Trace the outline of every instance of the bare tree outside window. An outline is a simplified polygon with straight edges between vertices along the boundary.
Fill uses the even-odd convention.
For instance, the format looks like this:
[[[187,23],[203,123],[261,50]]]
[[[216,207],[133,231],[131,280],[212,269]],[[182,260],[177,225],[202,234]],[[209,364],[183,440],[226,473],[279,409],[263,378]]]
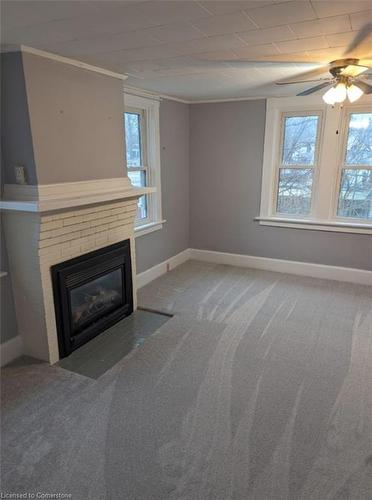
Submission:
[[[126,143],[126,147],[127,167],[140,167],[142,163],[141,152],[141,117],[139,113],[133,113],[125,112],[125,127]]]
[[[282,214],[303,215],[308,215],[311,210],[311,206],[313,179],[313,168],[315,164],[316,147],[317,141],[319,116],[315,115],[307,115],[303,116],[285,116],[284,123],[282,153],[282,162],[279,171],[277,203],[277,212]]]
[[[130,112],[125,112],[124,117],[125,132],[126,152],[126,156],[128,172],[128,176],[134,186],[139,187],[145,187],[147,184],[147,171],[143,164],[144,160],[142,137],[141,131],[142,125],[141,123],[142,117],[140,113]],[[147,218],[147,196],[143,195],[138,199],[137,208],[137,219],[142,220]]]
[[[345,166],[350,168],[343,168],[342,172],[337,215],[342,217],[346,217],[362,219],[372,219],[372,113],[351,113],[349,121],[348,134],[345,157]]]
[[[283,165],[314,165],[315,157],[315,152],[317,136],[318,116],[290,116],[285,118],[284,125],[284,135],[282,161]]]

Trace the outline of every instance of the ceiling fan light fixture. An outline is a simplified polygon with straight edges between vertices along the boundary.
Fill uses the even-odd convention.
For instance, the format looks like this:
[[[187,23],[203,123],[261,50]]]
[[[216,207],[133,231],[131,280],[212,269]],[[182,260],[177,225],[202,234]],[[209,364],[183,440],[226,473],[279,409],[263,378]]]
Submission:
[[[338,83],[334,89],[335,91],[333,95],[334,95],[334,99],[336,103],[341,103],[345,101],[347,96],[347,92],[345,83],[341,82],[339,83]]]
[[[352,103],[356,101],[364,94],[363,90],[358,87],[357,85],[351,84],[347,89],[347,96],[350,102]]]
[[[335,96],[335,92],[336,88],[334,87],[332,87],[322,96],[325,103],[333,106],[334,105],[336,101]]]
[[[336,103],[341,103],[345,101],[347,97],[347,88],[345,82],[339,82],[325,93],[323,96],[323,100],[328,104],[333,105]],[[352,90],[352,98],[356,95],[354,90]]]

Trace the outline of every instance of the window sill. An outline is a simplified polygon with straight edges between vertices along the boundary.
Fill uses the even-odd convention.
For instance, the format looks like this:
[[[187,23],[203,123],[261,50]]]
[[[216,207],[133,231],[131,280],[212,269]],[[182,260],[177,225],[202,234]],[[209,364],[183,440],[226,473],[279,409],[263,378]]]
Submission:
[[[134,231],[135,233],[135,238],[145,235],[158,230],[162,229],[163,225],[166,221],[167,220],[160,220],[162,221],[153,222],[139,226],[135,227]]]
[[[321,221],[291,218],[269,217],[255,217],[254,220],[259,221],[260,225],[292,228],[301,229],[325,231],[350,233],[367,234],[372,234],[372,224],[352,222],[328,221]]]

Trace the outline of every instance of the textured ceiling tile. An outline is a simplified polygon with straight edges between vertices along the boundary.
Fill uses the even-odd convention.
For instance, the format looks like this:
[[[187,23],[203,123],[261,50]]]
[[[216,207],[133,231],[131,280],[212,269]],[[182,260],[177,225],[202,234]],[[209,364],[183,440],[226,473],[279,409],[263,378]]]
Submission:
[[[327,63],[334,60],[341,59],[344,55],[346,47],[336,47],[338,48],[319,49],[313,50],[309,50],[307,53],[309,60]]]
[[[69,53],[69,56],[85,54],[98,54],[122,50],[126,50],[147,47],[152,47],[161,43],[145,30],[142,30],[131,33],[123,33],[116,35],[102,35],[98,37],[89,37],[56,44],[49,48],[55,52],[60,53]]]
[[[214,62],[209,63],[209,62],[204,60],[198,56],[188,55],[182,55],[184,56],[179,56],[163,60],[156,61],[159,65],[161,70],[170,70],[173,68],[177,69],[186,68],[198,68],[200,72],[200,68],[207,70],[209,66],[215,66]]]
[[[96,54],[99,56],[104,58],[108,61],[121,62],[145,61],[149,60],[149,61],[157,59],[165,59],[170,57],[174,57],[181,54],[177,48],[171,45],[167,44],[159,44],[161,45],[130,50],[123,50],[111,52],[103,54]]]
[[[352,28],[354,30],[358,30],[360,29],[367,24],[372,22],[372,10],[367,10],[369,11],[365,11],[352,14],[350,16]]]
[[[163,42],[179,42],[191,40],[201,38],[204,36],[200,31],[185,21],[176,23],[165,25],[147,29],[146,32],[149,33],[157,39]]]
[[[250,29],[255,29],[255,25],[241,12],[229,14],[219,16],[214,16],[193,21],[193,25],[209,36],[220,35],[230,33],[246,31]]]
[[[262,44],[272,42],[289,40],[297,38],[294,34],[289,28],[288,26],[284,25],[282,26],[258,30],[249,31],[244,33],[239,33],[238,36],[250,45],[253,44]]]
[[[50,2],[42,1],[5,1],[1,2],[1,12],[2,22],[9,27],[19,27],[45,23],[55,20],[64,19],[87,15],[92,12],[98,12],[98,7],[97,2],[78,1],[54,1]]]
[[[37,48],[46,48],[57,42],[63,42],[76,39],[76,29],[60,29],[60,23],[66,24],[65,20],[62,21],[55,21],[43,24],[42,26],[34,25],[22,27],[15,27],[13,28],[5,26],[1,34],[1,42],[5,44],[20,44],[34,46]],[[74,19],[68,21],[71,27],[74,23]],[[86,31],[84,35],[90,35],[92,31]]]
[[[42,25],[34,25],[22,28],[17,28],[16,32],[12,31],[18,38],[19,42],[25,44],[36,43],[39,41],[47,42],[62,41],[66,41],[75,39],[79,40],[85,37],[92,37],[104,35],[111,35],[119,33],[127,32],[136,28],[140,25],[146,27],[151,26],[150,21],[132,17],[131,19],[116,16],[111,12],[95,13],[85,17],[78,17],[70,19],[63,19],[46,23]]]
[[[236,12],[240,10],[246,10],[274,3],[273,0],[255,0],[237,1],[231,0],[227,1],[219,0],[208,0],[200,2],[207,10],[213,14],[217,15],[228,14],[226,13]]]
[[[303,39],[282,42],[278,42],[277,45],[281,53],[286,54],[293,53],[301,51],[313,50],[318,49],[328,48],[329,44],[324,36],[318,36],[320,37],[315,37]]]
[[[330,47],[342,47],[347,46],[352,42],[354,38],[357,33],[355,32],[350,32],[346,33],[342,33],[325,36],[328,42]]]
[[[317,18],[311,6],[309,1],[291,1],[283,3],[267,6],[247,11],[247,13],[252,20],[261,28],[269,27],[309,20]]]
[[[225,61],[234,60],[238,59],[236,53],[231,49],[227,50],[221,50],[206,52],[198,53],[197,55],[199,59],[210,61]]]
[[[194,1],[181,0],[179,1],[151,1],[138,4],[138,7],[146,17],[152,20],[156,24],[162,25],[180,21],[186,21],[206,17],[210,15],[201,5]]]
[[[262,45],[258,45],[253,47],[247,47],[234,50],[235,54],[241,59],[247,58],[248,59],[258,58],[261,56],[269,56],[279,54],[279,52],[276,47],[272,44],[266,44]]]
[[[183,52],[184,54],[191,53],[205,52],[212,51],[233,49],[247,46],[244,42],[233,35],[218,35],[220,36],[215,36],[196,40],[188,42],[182,44],[178,44],[178,50]]]
[[[330,0],[312,0],[312,4],[315,11],[318,17],[325,17],[334,16],[340,14],[346,14],[359,11],[368,10],[371,4],[369,0],[364,0],[360,1],[358,0],[338,1]]]
[[[303,38],[329,34],[346,32],[351,30],[350,20],[348,15],[343,15],[341,16],[337,16],[304,22],[300,23],[290,24],[291,28],[298,37]]]

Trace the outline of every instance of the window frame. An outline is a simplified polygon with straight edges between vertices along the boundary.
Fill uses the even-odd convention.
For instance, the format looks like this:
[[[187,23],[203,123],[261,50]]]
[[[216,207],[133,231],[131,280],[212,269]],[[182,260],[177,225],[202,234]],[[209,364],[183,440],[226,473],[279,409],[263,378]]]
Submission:
[[[160,135],[159,111],[160,105],[160,100],[156,98],[145,97],[129,93],[124,91],[124,107],[123,120],[125,128],[125,112],[131,112],[136,113],[141,115],[141,126],[140,130],[141,136],[140,140],[141,144],[141,161],[144,165],[137,167],[132,167],[126,166],[127,172],[146,171],[146,187],[154,187],[156,191],[145,195],[147,199],[147,215],[146,219],[135,219],[135,233],[136,237],[162,228],[164,221],[162,215],[161,188]],[[124,142],[126,136],[124,131]]]
[[[139,166],[129,166],[127,162],[127,174],[129,178],[129,172],[145,172],[146,183],[144,187],[148,187],[149,183],[149,171],[147,155],[147,145],[146,122],[147,124],[146,113],[144,109],[137,108],[126,106],[124,113],[140,115],[140,125],[139,134],[141,165]],[[146,202],[147,206],[146,208],[147,214],[147,218],[136,218],[135,222],[135,226],[138,227],[149,224],[152,219],[150,211],[154,207],[150,207],[148,195],[142,195],[146,197]]]
[[[323,116],[322,110],[314,111],[308,110],[300,113],[293,111],[285,111],[280,113],[280,137],[279,144],[278,159],[276,168],[275,181],[273,192],[274,197],[272,205],[274,214],[279,217],[284,216],[299,219],[311,219],[313,213],[315,192],[318,181],[318,175],[321,149],[320,144],[322,136]],[[285,121],[287,117],[301,117],[303,116],[317,116],[318,118],[317,131],[315,141],[314,162],[312,165],[298,164],[291,164],[285,165],[283,162],[284,140],[285,136]],[[311,191],[310,209],[309,214],[286,214],[278,211],[279,178],[280,178],[280,169],[304,169],[313,171],[312,192]]]
[[[372,225],[372,221],[367,219],[354,218],[350,217],[345,217],[338,215],[338,210],[339,194],[341,190],[341,183],[343,170],[372,170],[372,165],[362,165],[352,164],[348,165],[346,162],[347,148],[350,118],[352,114],[372,113],[372,102],[370,105],[364,104],[359,104],[359,102],[353,105],[345,105],[342,110],[341,117],[341,122],[342,126],[341,135],[339,155],[337,178],[335,185],[335,192],[334,197],[335,201],[333,213],[334,218],[340,221],[353,221],[370,225]]]
[[[356,103],[332,107],[325,104],[320,94],[305,97],[271,98],[266,100],[266,118],[261,192],[260,215],[254,219],[265,225],[291,227],[304,229],[349,232],[372,234],[372,221],[368,219],[346,218],[337,215],[338,199],[342,169],[341,159],[346,147],[348,124],[345,118],[345,113],[369,112],[372,107],[372,96],[364,96]],[[282,153],[284,133],[284,122],[285,116],[303,116],[321,113],[317,141],[318,161],[310,168],[314,168],[311,207],[310,215],[300,215],[279,213],[276,209],[279,174],[279,169],[282,162]]]

